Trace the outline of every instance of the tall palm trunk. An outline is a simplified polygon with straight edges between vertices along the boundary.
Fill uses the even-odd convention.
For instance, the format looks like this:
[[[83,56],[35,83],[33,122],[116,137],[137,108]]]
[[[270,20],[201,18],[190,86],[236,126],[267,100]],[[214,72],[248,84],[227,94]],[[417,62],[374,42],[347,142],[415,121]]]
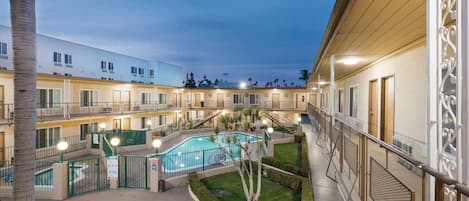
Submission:
[[[14,200],[26,200],[30,201],[35,200],[34,187],[35,154],[36,132],[36,105],[35,101],[36,79],[36,30],[35,7],[35,0],[10,0],[11,12],[11,18],[14,59],[14,98],[15,120],[14,136],[15,148],[14,153],[15,157],[14,164],[14,172],[13,192]]]

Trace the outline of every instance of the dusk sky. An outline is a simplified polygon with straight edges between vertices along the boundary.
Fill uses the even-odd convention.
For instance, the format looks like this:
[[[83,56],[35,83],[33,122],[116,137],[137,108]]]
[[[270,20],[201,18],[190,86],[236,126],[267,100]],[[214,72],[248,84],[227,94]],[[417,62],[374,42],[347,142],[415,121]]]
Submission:
[[[228,81],[241,81],[251,77],[261,85],[276,78],[290,82],[301,83],[298,79],[300,69],[311,69],[333,6],[336,1],[330,0],[202,0],[198,1],[182,0],[80,0],[37,0],[37,29],[39,33],[74,42],[150,60],[159,60],[183,66],[185,72],[194,72],[199,80],[205,73],[209,79],[222,78],[222,73],[229,73]],[[0,0],[0,24],[10,26],[9,0]]]

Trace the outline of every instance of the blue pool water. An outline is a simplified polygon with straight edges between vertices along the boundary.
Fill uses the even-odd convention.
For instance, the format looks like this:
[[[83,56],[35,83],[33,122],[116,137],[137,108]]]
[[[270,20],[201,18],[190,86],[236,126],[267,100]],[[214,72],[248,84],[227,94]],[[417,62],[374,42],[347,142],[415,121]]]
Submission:
[[[209,136],[192,137],[188,139],[166,152],[163,157],[163,168],[167,171],[175,171],[185,169],[190,169],[222,163],[226,161],[232,161],[228,154],[226,154],[222,147],[230,146],[230,144],[226,143],[226,136],[236,137],[241,143],[245,143],[249,140],[253,143],[261,138],[243,133],[233,133],[231,134],[220,134],[216,142],[212,142]],[[231,143],[234,157],[237,158],[238,147]]]
[[[35,174],[35,185],[47,186],[52,185],[53,185],[53,173],[52,168],[45,170],[41,172]]]

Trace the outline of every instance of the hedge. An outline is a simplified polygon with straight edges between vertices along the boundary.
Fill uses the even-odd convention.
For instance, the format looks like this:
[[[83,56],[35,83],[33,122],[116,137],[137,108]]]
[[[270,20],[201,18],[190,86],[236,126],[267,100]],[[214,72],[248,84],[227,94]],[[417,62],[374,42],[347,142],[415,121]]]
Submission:
[[[267,171],[267,175],[268,179],[283,186],[287,187],[293,190],[293,191],[300,192],[303,179],[303,178],[296,175],[293,175],[282,172],[275,170],[271,169]]]
[[[301,201],[313,201],[313,195],[312,184],[310,179],[303,179],[302,184],[301,197]]]
[[[263,163],[269,165],[286,171],[294,174],[299,175],[303,177],[308,177],[309,175],[309,171],[308,169],[300,168],[290,164],[281,164],[280,161],[272,157],[263,157],[262,160]]]
[[[301,157],[301,166],[304,171],[308,174],[309,174],[310,170],[308,154],[308,147],[306,139],[304,136],[301,142],[301,153],[300,151]]]
[[[201,181],[200,181],[196,172],[191,172],[188,174],[189,178],[189,184],[192,191],[198,198],[199,200],[204,201],[219,201],[217,197],[211,193]]]

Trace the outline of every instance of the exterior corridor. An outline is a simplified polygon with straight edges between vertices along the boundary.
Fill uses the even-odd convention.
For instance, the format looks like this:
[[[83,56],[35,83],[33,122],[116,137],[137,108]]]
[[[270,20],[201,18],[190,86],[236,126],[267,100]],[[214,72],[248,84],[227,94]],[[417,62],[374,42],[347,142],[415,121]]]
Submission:
[[[338,190],[336,183],[330,179],[326,177],[326,172],[328,161],[328,157],[324,150],[316,144],[316,135],[313,131],[311,123],[307,121],[302,121],[302,128],[306,135],[307,140],[308,144],[308,153],[311,171],[312,183],[313,184],[314,198],[315,200],[326,201],[338,201],[343,200]]]

